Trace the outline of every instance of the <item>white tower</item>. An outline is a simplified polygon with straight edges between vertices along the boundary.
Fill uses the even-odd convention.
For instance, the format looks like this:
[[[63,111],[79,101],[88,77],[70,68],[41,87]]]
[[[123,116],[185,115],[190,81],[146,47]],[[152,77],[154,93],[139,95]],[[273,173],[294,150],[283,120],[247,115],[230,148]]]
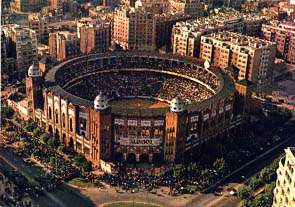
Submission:
[[[170,103],[170,111],[176,113],[178,113],[184,111],[184,106],[183,102],[179,97],[175,97]]]
[[[103,110],[107,108],[108,106],[108,100],[106,96],[101,93],[97,96],[96,97],[94,101],[94,109],[97,110]]]
[[[37,62],[35,62],[29,67],[28,72],[29,79],[30,78],[40,77],[40,73],[39,66]]]

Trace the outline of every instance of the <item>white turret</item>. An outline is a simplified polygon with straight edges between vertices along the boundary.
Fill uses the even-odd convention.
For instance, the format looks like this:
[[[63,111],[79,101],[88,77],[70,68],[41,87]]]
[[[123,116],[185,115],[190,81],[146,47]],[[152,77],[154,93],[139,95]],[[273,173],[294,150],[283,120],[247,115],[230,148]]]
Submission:
[[[106,96],[101,93],[97,96],[96,97],[94,101],[94,109],[97,110],[103,110],[107,108],[108,106],[108,100]]]
[[[40,73],[39,66],[37,62],[35,62],[29,67],[28,72],[28,74],[29,78],[38,77],[40,77]]]
[[[170,111],[176,113],[178,113],[184,111],[184,106],[183,102],[179,97],[175,97],[170,103]]]

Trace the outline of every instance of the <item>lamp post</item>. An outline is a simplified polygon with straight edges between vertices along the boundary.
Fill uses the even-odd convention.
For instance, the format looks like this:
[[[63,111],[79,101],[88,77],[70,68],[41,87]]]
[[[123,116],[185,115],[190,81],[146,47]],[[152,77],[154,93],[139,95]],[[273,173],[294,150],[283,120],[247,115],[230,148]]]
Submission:
[[[247,185],[251,184],[250,183],[248,179],[244,176],[242,176],[240,177],[246,180],[246,183],[249,183]]]

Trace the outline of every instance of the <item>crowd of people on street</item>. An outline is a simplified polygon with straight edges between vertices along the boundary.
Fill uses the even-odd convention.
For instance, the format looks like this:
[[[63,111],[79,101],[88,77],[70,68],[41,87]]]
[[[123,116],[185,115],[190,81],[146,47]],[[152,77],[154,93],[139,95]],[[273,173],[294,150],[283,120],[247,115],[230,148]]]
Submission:
[[[109,174],[105,173],[104,175],[100,176],[100,179],[111,186],[116,187],[127,192],[131,191],[147,190],[145,191],[151,192],[156,190],[162,187],[168,187],[170,196],[171,195],[183,194],[188,193],[193,193],[197,190],[207,187],[218,179],[218,173],[214,170],[208,170],[206,176],[202,175],[200,166],[196,168],[189,172],[185,170],[178,176],[174,176],[173,169],[161,174],[156,175],[154,171],[151,168],[151,173],[147,174],[139,169],[131,170],[121,163],[117,165],[117,174]],[[194,190],[185,188],[189,185],[197,186]]]
[[[14,133],[9,134],[9,141],[14,142],[23,141],[24,145],[22,149],[27,155],[31,155],[38,161],[48,169],[50,173],[60,180],[64,180],[69,179],[78,175],[79,175],[79,171],[70,161],[66,159],[61,155],[55,149],[40,141],[39,137],[34,137],[29,133],[25,132],[22,127],[17,125],[13,122],[8,122]],[[54,162],[49,159],[54,157]]]

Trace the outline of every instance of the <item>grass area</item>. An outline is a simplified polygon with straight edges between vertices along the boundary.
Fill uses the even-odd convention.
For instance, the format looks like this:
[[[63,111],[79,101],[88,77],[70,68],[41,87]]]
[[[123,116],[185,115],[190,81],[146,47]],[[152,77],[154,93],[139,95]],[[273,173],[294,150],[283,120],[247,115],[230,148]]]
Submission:
[[[194,185],[187,185],[186,184],[185,189],[190,191],[194,191],[198,190],[198,186]]]
[[[80,187],[94,187],[96,186],[92,183],[86,181],[88,180],[79,177],[77,178],[75,178],[67,182],[69,184],[74,185]]]
[[[118,202],[120,203],[115,203],[104,205],[104,207],[159,207],[154,205],[150,204],[136,203],[135,202],[133,206],[133,202]]]

